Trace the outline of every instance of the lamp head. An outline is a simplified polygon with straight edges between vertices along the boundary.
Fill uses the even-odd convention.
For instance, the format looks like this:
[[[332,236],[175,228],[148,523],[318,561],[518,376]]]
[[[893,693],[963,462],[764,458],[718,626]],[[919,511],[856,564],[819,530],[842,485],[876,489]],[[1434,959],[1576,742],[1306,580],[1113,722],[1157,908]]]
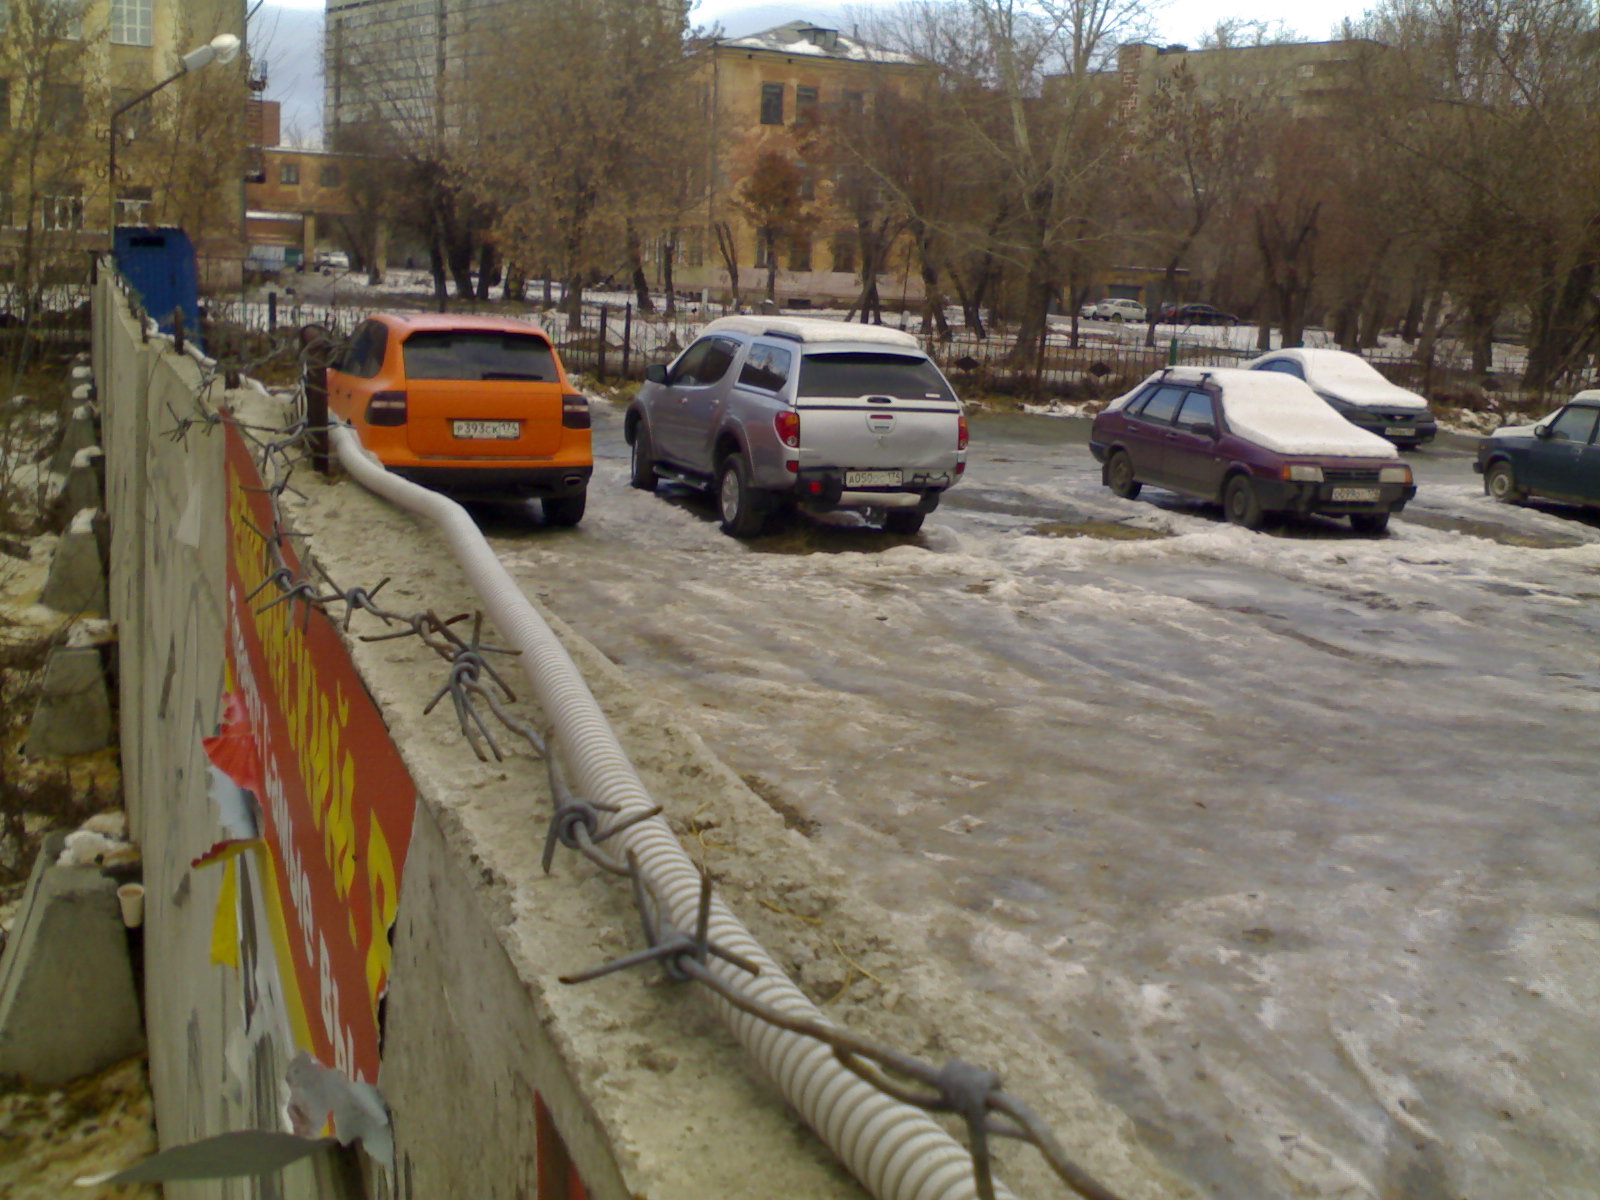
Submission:
[[[214,62],[227,63],[237,57],[241,46],[240,39],[233,34],[225,33],[214,37],[209,43],[190,52],[181,59],[181,68],[184,73],[194,72]]]

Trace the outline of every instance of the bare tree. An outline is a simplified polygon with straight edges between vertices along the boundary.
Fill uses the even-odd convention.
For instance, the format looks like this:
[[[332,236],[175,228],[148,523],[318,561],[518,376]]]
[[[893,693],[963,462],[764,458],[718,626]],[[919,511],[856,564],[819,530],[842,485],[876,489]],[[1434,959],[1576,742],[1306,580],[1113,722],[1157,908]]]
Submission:
[[[451,163],[463,186],[493,212],[492,234],[508,259],[521,263],[559,261],[566,279],[569,320],[580,319],[583,288],[589,279],[610,275],[621,262],[636,288],[643,282],[643,239],[675,227],[683,218],[683,169],[700,157],[692,82],[694,63],[681,22],[665,7],[619,0],[541,0],[507,15],[490,41],[479,45],[473,71],[462,92],[472,138],[459,141]]]

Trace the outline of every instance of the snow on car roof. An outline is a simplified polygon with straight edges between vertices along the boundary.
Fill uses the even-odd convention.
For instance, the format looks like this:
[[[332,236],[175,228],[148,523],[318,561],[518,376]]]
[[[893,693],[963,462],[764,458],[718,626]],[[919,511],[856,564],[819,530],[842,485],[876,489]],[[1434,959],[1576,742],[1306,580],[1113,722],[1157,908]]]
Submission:
[[[1278,373],[1232,368],[1224,368],[1206,372],[1221,388],[1222,410],[1232,433],[1278,453],[1398,458],[1398,449],[1385,439],[1352,425],[1319,398],[1305,383]]]
[[[1347,403],[1411,409],[1426,409],[1427,403],[1423,397],[1389,381],[1370,363],[1358,355],[1341,350],[1292,348],[1273,353],[1270,357],[1292,359],[1301,363],[1312,386],[1330,393]]]
[[[922,351],[916,338],[907,332],[883,326],[857,324],[811,317],[780,317],[730,316],[713,320],[701,333],[736,332],[750,335],[775,334],[808,344],[831,343],[861,343],[890,346],[900,350]]]

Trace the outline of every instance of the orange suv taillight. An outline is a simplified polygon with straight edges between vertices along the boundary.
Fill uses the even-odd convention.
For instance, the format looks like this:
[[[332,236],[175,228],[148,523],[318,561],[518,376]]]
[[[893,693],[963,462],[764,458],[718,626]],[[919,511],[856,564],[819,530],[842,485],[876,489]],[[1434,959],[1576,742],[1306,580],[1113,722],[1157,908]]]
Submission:
[[[407,424],[407,394],[403,391],[385,391],[374,394],[368,404],[366,411],[366,420],[369,425],[393,427]]]
[[[958,418],[958,450],[967,450],[969,441],[969,428],[967,418],[963,415]]]
[[[562,424],[564,428],[587,429],[591,427],[591,416],[587,398],[582,394],[564,394],[562,398]]]

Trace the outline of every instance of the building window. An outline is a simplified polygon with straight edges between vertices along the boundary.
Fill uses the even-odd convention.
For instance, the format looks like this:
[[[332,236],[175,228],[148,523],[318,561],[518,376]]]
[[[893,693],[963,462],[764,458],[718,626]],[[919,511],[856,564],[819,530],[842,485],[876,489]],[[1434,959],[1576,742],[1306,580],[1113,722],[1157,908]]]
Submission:
[[[776,256],[772,238],[770,232],[766,230],[759,230],[756,234],[754,268],[766,268],[769,264],[776,265]]]
[[[763,83],[761,94],[760,123],[764,125],[783,125],[784,83]]]
[[[0,227],[15,228],[18,224],[11,194],[6,191],[0,191]]]
[[[85,122],[84,92],[81,87],[62,84],[46,84],[44,91],[44,118],[51,133],[66,135],[80,132]]]
[[[860,91],[848,90],[843,93],[843,108],[848,115],[857,116],[863,114],[865,105],[864,93]]]
[[[288,186],[297,186],[300,181],[299,163],[285,162],[280,165],[280,184]]]
[[[82,230],[84,222],[84,206],[81,190],[68,192],[64,189],[56,194],[48,194],[41,197],[40,214],[42,228],[48,231],[61,231]]]
[[[109,24],[110,40],[115,44],[146,46],[152,45],[152,18],[153,0],[112,0]]]
[[[687,267],[698,268],[704,265],[705,252],[703,239],[698,235],[693,235],[688,239],[685,259]]]
[[[797,86],[796,91],[796,122],[814,122],[818,117],[819,93],[817,88],[812,86]]]
[[[147,216],[153,201],[153,189],[148,186],[119,188],[117,203],[117,225],[143,225],[147,223]]]
[[[45,30],[49,36],[77,40],[81,40],[83,35],[83,14],[86,0],[50,0],[49,5],[48,23]],[[5,5],[9,10],[9,2]]]
[[[5,79],[0,79],[0,131],[8,130],[10,126],[9,81]],[[0,11],[5,11],[5,5],[0,1]],[[0,33],[4,30],[3,23],[0,23]]]
[[[319,176],[319,186],[326,188],[336,188],[341,185],[342,179],[340,167],[336,165],[326,165],[321,168]]]
[[[804,237],[793,237],[790,242],[789,267],[790,271],[810,271],[812,267],[812,248],[811,239]]]
[[[842,233],[834,236],[831,244],[832,269],[836,272],[854,273],[856,269],[856,239],[854,233]]]
[[[802,164],[798,170],[798,187],[799,197],[802,201],[809,202],[814,201],[816,197],[816,189],[814,173],[810,167]]]

